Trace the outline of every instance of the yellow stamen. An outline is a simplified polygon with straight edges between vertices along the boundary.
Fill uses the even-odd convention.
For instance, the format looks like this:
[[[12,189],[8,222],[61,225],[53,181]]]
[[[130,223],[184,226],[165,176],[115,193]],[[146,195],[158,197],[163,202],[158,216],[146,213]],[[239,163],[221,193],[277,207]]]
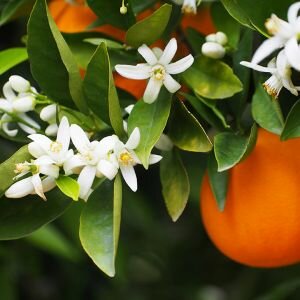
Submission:
[[[55,141],[54,143],[53,141],[50,145],[50,148],[51,152],[58,153],[60,152],[62,148],[62,144],[60,142]]]

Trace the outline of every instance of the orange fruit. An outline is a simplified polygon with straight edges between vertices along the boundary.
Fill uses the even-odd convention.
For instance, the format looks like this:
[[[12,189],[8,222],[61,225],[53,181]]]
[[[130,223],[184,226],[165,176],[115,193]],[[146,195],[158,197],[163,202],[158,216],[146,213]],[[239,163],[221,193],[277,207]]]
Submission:
[[[209,184],[208,175],[203,180],[200,197],[201,211],[203,222],[209,236],[218,249],[229,257],[237,262],[256,267],[278,267],[292,264],[300,261],[300,161],[299,156],[300,138],[281,142],[278,136],[261,129],[258,133],[258,138],[256,147],[247,159],[231,169],[225,208],[223,212],[219,211]]]

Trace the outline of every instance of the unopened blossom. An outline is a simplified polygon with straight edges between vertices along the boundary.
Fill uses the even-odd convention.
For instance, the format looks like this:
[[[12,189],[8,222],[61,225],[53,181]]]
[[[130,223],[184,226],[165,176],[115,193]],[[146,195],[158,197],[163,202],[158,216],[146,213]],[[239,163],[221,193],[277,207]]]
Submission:
[[[201,1],[197,0],[174,0],[172,1],[179,5],[182,5],[182,13],[189,14],[196,14],[197,12],[197,5],[199,5]]]
[[[157,98],[163,84],[170,93],[174,93],[179,90],[181,86],[171,75],[178,74],[185,71],[187,69],[193,64],[194,60],[193,56],[189,55],[171,64],[171,62],[175,55],[177,50],[177,42],[175,38],[172,38],[163,51],[159,48],[155,48],[151,49],[145,44],[138,48],[138,51],[146,61],[146,63],[134,66],[128,65],[116,65],[115,68],[118,73],[127,78],[139,80],[149,79],[143,98],[146,103],[153,103]]]
[[[9,78],[9,81],[4,84],[3,89],[3,94],[4,98],[0,98],[0,110],[4,113],[1,117],[0,126],[5,133],[10,136],[14,136],[18,133],[18,129],[10,129],[9,126],[10,123],[20,119],[17,123],[21,129],[27,133],[31,134],[36,132],[36,129],[40,129],[40,125],[27,115],[26,112],[32,111],[34,109],[36,100],[35,99],[36,90],[32,87],[31,87],[29,82],[20,76],[14,75]]]
[[[10,187],[5,193],[6,198],[19,198],[24,197],[30,194],[36,194],[46,201],[46,197],[44,193],[52,189],[56,186],[55,180],[59,175],[59,167],[52,164],[51,160],[43,157],[31,162],[20,163],[16,164],[15,174],[17,174],[15,178],[17,179],[29,173],[33,174],[32,175],[18,181],[12,185]],[[41,175],[45,175],[42,179]]]
[[[270,61],[267,67],[262,66],[255,64],[251,62],[242,61],[241,64],[245,66],[253,69],[257,71],[262,72],[271,73],[271,76],[263,85],[267,92],[273,97],[277,98],[282,88],[284,87],[297,97],[299,88],[300,87],[295,87],[291,79],[292,72],[291,67],[283,50],[279,52],[278,56]]]
[[[49,123],[49,124],[45,130],[46,135],[51,136],[56,136],[58,130],[58,126],[56,122],[57,108],[57,104],[51,104],[46,106],[41,110],[40,115],[41,120],[45,121],[45,122]]]
[[[206,35],[206,41],[202,46],[202,54],[208,57],[215,59],[220,59],[224,57],[226,52],[226,50],[224,46],[228,43],[228,39],[225,33],[221,32],[216,32],[218,33]]]
[[[300,7],[300,2],[296,2],[289,7],[287,17],[287,21],[282,20],[274,14],[267,20],[265,24],[267,29],[272,36],[272,37],[264,41],[261,45],[256,51],[252,59],[252,63],[257,64],[276,50],[282,48],[283,48],[288,61],[291,66],[300,72],[300,49],[298,43],[299,38],[300,34],[300,19],[298,14]]]

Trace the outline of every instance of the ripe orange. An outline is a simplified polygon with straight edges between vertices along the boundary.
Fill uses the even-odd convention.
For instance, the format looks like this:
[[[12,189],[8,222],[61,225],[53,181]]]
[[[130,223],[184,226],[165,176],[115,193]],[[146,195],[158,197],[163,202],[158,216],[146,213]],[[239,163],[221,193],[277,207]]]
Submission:
[[[293,139],[282,143],[277,136],[260,128],[256,147],[247,159],[236,166],[230,172],[230,179],[226,204],[224,212],[219,212],[209,184],[208,177],[204,178],[201,191],[201,211],[203,222],[209,236],[219,250],[235,261],[251,266],[260,267],[277,267],[292,264],[300,261],[300,161],[299,157],[300,139]]]

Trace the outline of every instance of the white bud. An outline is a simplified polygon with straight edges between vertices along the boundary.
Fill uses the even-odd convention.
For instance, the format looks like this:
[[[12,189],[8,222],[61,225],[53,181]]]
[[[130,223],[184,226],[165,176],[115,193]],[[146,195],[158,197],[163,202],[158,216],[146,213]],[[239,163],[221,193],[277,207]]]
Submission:
[[[127,13],[127,7],[124,5],[120,7],[120,13],[124,15]]]
[[[21,98],[16,98],[18,99],[14,100],[12,106],[14,111],[18,113],[23,113],[34,110],[35,104],[35,99],[34,97],[29,95]]]
[[[206,42],[216,42],[217,41],[216,38],[216,34],[210,34],[205,37]]]
[[[30,82],[23,78],[23,77],[16,75],[12,75],[11,77],[10,75],[9,81],[11,85],[12,89],[19,93],[26,92],[28,92],[30,88]]]
[[[221,32],[217,32],[216,35],[216,42],[223,46],[227,44],[228,40],[227,35],[225,33]]]
[[[56,136],[58,131],[58,126],[55,122],[54,124],[49,125],[46,129],[45,131],[46,135],[51,136]]]
[[[208,57],[215,59],[219,59],[223,58],[225,54],[225,50],[223,46],[217,43],[209,42],[207,42],[202,45],[202,54]]]
[[[56,120],[57,105],[55,104],[50,104],[42,109],[40,113],[40,118],[44,121],[50,123]]]

